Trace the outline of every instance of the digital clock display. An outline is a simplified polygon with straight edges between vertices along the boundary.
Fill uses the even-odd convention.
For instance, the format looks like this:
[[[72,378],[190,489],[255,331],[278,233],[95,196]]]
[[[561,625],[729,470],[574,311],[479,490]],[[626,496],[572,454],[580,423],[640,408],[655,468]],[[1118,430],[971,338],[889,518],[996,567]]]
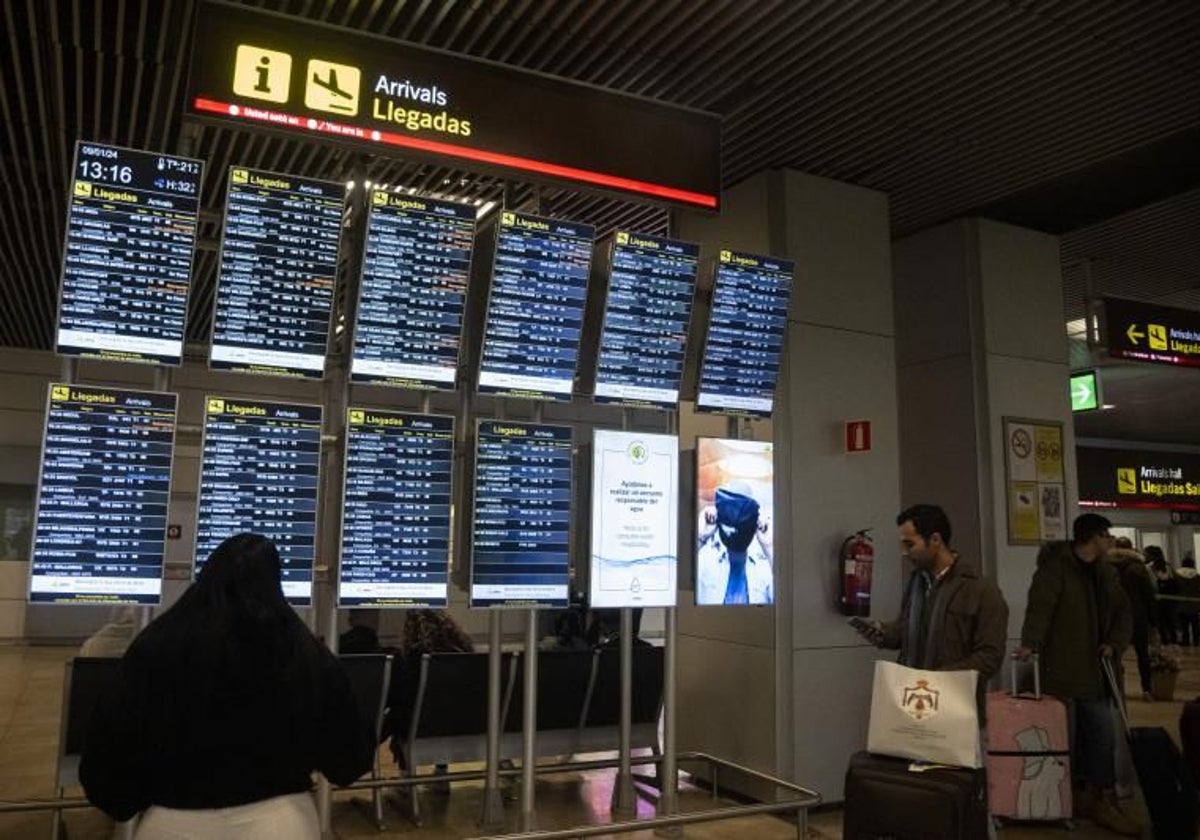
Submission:
[[[66,228],[55,348],[59,354],[178,365],[182,358],[190,277],[195,245],[202,171],[201,161],[80,141],[76,146]]]

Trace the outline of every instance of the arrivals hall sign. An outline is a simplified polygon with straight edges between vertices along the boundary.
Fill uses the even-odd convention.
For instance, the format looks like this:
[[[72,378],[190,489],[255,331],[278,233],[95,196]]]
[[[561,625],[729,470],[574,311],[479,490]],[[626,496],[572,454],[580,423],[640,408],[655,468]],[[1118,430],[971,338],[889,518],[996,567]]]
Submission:
[[[1200,454],[1114,449],[1094,447],[1077,447],[1077,460],[1080,505],[1094,507],[1120,507],[1168,509],[1186,511],[1200,511]]]
[[[1104,298],[1103,304],[1106,344],[1110,355],[1140,361],[1183,366],[1200,366],[1200,312],[1114,298]]]
[[[191,115],[354,143],[374,148],[378,153],[430,157],[441,162],[533,180],[550,180],[702,209],[718,210],[720,182],[720,122],[718,116],[617,93],[537,73],[292,17],[209,0],[198,5],[187,102]]]

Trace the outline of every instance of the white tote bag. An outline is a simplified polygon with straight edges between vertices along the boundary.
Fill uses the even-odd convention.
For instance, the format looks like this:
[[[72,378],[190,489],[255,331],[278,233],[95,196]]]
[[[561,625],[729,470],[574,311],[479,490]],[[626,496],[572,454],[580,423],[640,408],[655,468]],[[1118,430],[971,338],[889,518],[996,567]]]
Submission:
[[[982,766],[976,696],[977,671],[927,671],[910,668],[889,661],[876,661],[867,749],[872,753],[960,767],[978,768]]]

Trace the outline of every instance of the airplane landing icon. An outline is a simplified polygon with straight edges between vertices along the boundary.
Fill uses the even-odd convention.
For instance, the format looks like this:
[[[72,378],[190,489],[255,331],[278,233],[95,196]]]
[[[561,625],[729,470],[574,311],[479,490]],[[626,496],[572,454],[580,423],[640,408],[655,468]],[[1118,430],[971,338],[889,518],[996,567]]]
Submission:
[[[305,103],[309,108],[352,116],[358,113],[361,74],[358,68],[352,66],[344,65],[313,59],[308,62],[305,95]]]

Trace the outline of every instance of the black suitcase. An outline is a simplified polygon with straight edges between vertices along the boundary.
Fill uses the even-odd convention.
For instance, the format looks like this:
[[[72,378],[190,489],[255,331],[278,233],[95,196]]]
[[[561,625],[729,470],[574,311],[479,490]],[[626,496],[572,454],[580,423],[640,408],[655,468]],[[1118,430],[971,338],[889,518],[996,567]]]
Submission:
[[[955,769],[933,769],[922,772],[910,772],[911,761],[859,752],[852,757],[846,775],[843,832],[843,840],[985,840],[988,836],[987,784],[985,770]]]
[[[1105,659],[1103,663],[1129,742],[1132,759],[1149,813],[1155,840],[1195,840],[1200,806],[1191,773],[1174,741],[1166,730],[1160,727],[1130,727],[1123,701],[1110,663]]]

